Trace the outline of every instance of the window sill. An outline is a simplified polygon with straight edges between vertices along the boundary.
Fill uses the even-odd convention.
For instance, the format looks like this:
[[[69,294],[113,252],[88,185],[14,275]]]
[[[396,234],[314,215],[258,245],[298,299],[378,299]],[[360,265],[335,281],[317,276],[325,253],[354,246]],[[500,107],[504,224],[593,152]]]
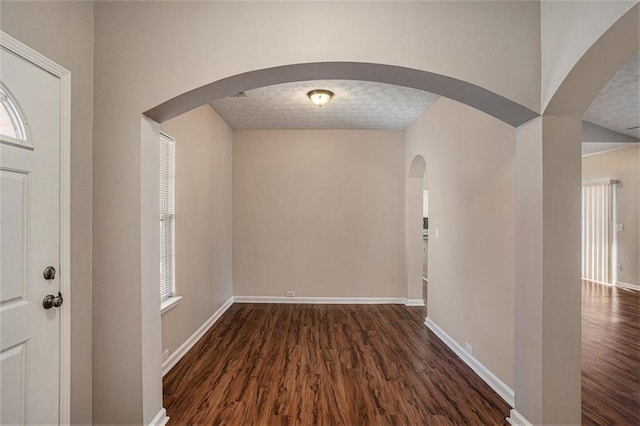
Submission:
[[[161,302],[161,315],[167,312],[175,307],[182,298],[182,296],[173,296],[168,298]]]

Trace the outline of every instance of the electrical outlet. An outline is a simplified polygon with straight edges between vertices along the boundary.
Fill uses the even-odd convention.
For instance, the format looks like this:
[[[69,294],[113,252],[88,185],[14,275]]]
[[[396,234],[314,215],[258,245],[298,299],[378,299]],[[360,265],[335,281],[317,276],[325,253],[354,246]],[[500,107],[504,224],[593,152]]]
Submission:
[[[162,352],[162,362],[166,361],[168,359],[169,355],[169,350],[167,349]]]
[[[287,291],[286,293],[286,297],[295,297],[295,292],[293,291]]]
[[[617,224],[617,231],[619,232],[623,232],[624,230],[624,224]]]
[[[465,351],[471,355],[472,355],[472,347],[469,343],[465,342],[464,347]]]
[[[439,228],[435,228],[435,239],[439,239],[440,237]]]

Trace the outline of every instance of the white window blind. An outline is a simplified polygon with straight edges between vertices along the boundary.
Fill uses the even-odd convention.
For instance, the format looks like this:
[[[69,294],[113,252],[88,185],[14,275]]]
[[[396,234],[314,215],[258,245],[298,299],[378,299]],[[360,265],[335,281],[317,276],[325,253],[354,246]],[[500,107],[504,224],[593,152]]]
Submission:
[[[615,196],[616,180],[585,185],[582,189],[582,279],[608,284],[613,284],[615,280],[615,270],[613,266],[616,261],[616,245],[614,228],[615,220]]]
[[[174,139],[165,134],[161,134],[160,141],[160,192],[159,202],[160,204],[160,292],[162,301],[174,295],[175,291],[175,273],[174,269],[175,261],[175,143]]]

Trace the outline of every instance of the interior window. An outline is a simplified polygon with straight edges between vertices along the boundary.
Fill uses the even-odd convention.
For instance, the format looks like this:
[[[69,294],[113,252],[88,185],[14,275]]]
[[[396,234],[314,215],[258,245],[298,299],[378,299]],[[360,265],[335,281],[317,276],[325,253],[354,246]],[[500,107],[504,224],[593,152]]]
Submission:
[[[167,135],[161,133],[160,142],[160,239],[160,284],[161,302],[175,295],[175,183],[175,140]]]

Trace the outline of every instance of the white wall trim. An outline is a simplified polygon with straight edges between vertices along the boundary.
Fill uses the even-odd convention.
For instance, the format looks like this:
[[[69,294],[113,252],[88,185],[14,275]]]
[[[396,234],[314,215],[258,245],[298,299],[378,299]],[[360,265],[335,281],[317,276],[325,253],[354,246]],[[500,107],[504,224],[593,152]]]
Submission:
[[[207,321],[174,352],[162,363],[162,376],[164,377],[182,358],[204,335],[211,327],[234,302],[234,297],[230,297]]]
[[[622,282],[617,280],[616,285],[618,287],[636,291],[640,291],[640,285]]]
[[[624,146],[618,147],[596,152],[583,155],[582,154],[582,158],[585,158],[598,155],[610,153],[621,150],[632,148],[636,148],[639,144],[638,142],[628,142],[629,146]],[[591,142],[587,142],[585,143],[589,143]],[[622,142],[620,143],[624,143],[626,142]]]
[[[166,425],[170,418],[166,416],[166,411],[163,407],[151,421],[149,424],[151,426],[162,426]]]
[[[406,298],[388,298],[366,297],[286,297],[264,296],[234,296],[234,303],[264,303],[297,304],[406,304]]]
[[[182,298],[182,296],[172,296],[168,298],[161,302],[161,315],[169,311],[175,307]]]
[[[504,400],[512,407],[514,407],[514,391],[503,382],[487,368],[471,355],[467,352],[453,339],[433,321],[429,318],[426,318],[425,325],[442,341],[477,374],[482,379]]]
[[[60,82],[60,267],[59,275],[60,289],[66,302],[59,310],[60,316],[60,373],[59,418],[60,424],[69,424],[71,420],[70,416],[71,394],[70,390],[71,368],[71,319],[70,314],[71,300],[70,237],[70,151],[71,119],[71,72],[63,67],[0,30],[0,46],[8,50],[59,78]]]
[[[423,299],[406,299],[405,304],[407,306],[425,306],[424,301]]]
[[[523,416],[515,409],[511,409],[510,412],[510,417],[507,417],[506,420],[509,424],[516,426],[516,425],[520,426],[531,426],[532,424]]]

